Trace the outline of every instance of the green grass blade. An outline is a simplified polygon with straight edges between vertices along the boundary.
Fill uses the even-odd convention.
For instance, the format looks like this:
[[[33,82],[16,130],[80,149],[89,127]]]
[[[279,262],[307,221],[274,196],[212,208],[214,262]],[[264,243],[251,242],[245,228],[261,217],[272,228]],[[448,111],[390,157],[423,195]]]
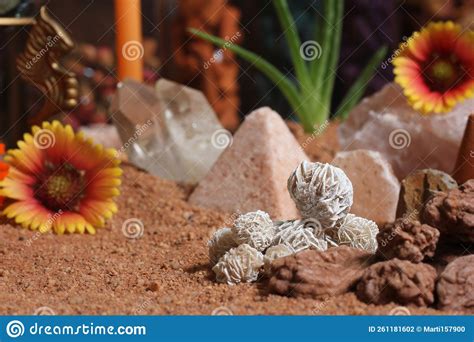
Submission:
[[[239,46],[217,37],[190,27],[189,32],[204,40],[208,41],[224,49],[228,49],[247,61],[251,63],[264,74],[278,87],[295,111],[299,103],[299,95],[296,87],[289,79],[271,64],[261,57]],[[299,114],[301,116],[301,110]]]
[[[346,119],[349,114],[350,110],[357,104],[363,95],[368,84],[373,77],[377,69],[381,64],[387,53],[388,47],[384,46],[378,50],[372,57],[357,79],[351,87],[343,99],[336,112],[336,116],[341,118]]]
[[[335,34],[334,29],[337,22],[336,18],[338,2],[342,0],[324,0],[323,7],[324,5],[323,16],[319,24],[318,29],[317,41],[321,48],[321,54],[320,58],[313,60],[310,66],[311,74],[311,78],[317,89],[321,88],[326,76],[328,67],[328,63],[330,59],[331,53],[334,48],[333,43],[334,43],[333,36]]]
[[[327,62],[327,66],[325,70],[325,74],[323,83],[324,85],[322,89],[323,93],[323,97],[326,103],[330,106],[332,96],[336,77],[336,73],[339,60],[341,45],[343,20],[344,4],[344,0],[327,0],[333,4],[334,8],[334,21],[332,29],[331,42],[331,48],[329,52],[329,57]]]
[[[273,3],[281,26],[289,48],[291,58],[295,71],[296,76],[302,87],[310,87],[311,83],[307,66],[304,59],[302,58],[300,50],[302,46],[300,38],[299,38],[296,25],[290,11],[286,0],[274,0]]]

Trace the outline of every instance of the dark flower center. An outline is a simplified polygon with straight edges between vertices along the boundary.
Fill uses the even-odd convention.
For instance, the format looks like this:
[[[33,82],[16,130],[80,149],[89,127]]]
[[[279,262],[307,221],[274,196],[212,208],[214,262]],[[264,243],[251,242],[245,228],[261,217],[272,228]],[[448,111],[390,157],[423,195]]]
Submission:
[[[77,207],[84,193],[85,185],[84,173],[78,170],[71,165],[67,163],[62,164],[58,166],[50,163],[47,163],[45,167],[45,173],[38,178],[38,182],[35,190],[35,197],[45,206],[49,209],[55,211],[62,210],[77,211]]]
[[[454,56],[445,56],[435,55],[425,66],[423,69],[423,75],[426,83],[431,90],[442,92],[448,91],[452,89],[466,77],[466,73],[460,61]]]

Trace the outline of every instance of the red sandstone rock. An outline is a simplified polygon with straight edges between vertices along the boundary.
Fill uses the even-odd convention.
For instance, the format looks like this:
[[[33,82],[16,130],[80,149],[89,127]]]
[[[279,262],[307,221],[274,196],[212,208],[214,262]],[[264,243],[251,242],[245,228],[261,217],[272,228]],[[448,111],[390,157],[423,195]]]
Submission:
[[[415,264],[405,260],[394,259],[377,263],[366,269],[360,281],[357,286],[357,295],[359,299],[367,303],[374,304],[386,304],[393,302],[405,305],[413,304],[419,306],[426,306],[433,303],[436,274],[436,270],[430,265],[421,263]]]
[[[346,152],[339,152],[331,163],[344,171],[351,181],[354,189],[354,200],[350,213],[375,221],[378,225],[394,221],[400,188],[398,180],[393,173],[392,168],[382,155],[378,152],[367,150],[357,150]]]
[[[296,297],[301,297],[322,298],[342,294],[348,292],[355,284],[362,274],[364,269],[372,262],[372,254],[368,252],[345,246],[332,248],[324,252],[313,250],[308,250],[286,257],[277,259],[271,263],[269,286],[270,291],[278,294]]]
[[[441,192],[437,194],[425,205],[422,216],[423,222],[439,229],[442,238],[454,242],[461,242],[474,243],[474,178],[463,184],[457,189],[453,189],[445,193]]]
[[[460,257],[451,262],[440,276],[437,286],[437,292],[439,300],[438,307],[441,309],[466,311],[472,314],[474,313],[474,255],[467,255],[469,256]]]
[[[287,179],[291,173],[303,160],[308,159],[284,122],[279,115],[267,107],[256,110],[249,115],[234,136],[232,145],[222,154],[206,177],[202,180],[190,197],[190,203],[204,207],[216,209],[223,211],[244,213],[259,210],[269,213],[272,219],[292,219],[299,216],[296,208],[286,188]]]

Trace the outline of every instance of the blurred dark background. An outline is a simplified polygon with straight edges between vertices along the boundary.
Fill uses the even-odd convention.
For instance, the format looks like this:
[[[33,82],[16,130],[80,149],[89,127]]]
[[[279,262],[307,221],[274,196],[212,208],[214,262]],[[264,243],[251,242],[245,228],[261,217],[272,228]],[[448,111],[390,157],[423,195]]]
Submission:
[[[238,31],[242,33],[238,43],[267,59],[290,76],[292,71],[288,50],[270,1],[240,0],[142,0],[143,25],[145,56],[145,81],[151,84],[161,77],[166,77],[203,90],[226,127],[235,129],[240,119],[255,107],[269,105],[285,117],[291,116],[291,110],[276,87],[257,70],[244,61],[225,55],[221,65],[216,65],[207,70],[200,64],[196,67],[194,59],[212,55],[214,47],[204,46],[203,42],[191,42],[184,27],[204,25],[207,31],[229,38],[232,32]],[[46,4],[52,14],[69,32],[78,44],[77,50],[65,63],[80,76],[83,95],[80,106],[64,119],[76,127],[87,124],[107,121],[108,101],[116,86],[114,52],[114,19],[113,0],[45,0],[0,0],[1,16],[27,16],[36,14],[40,6]],[[383,45],[389,46],[388,58],[402,40],[429,21],[452,19],[467,27],[473,24],[474,0],[386,0],[380,1],[358,0],[345,0],[345,9],[342,46],[332,106],[337,104],[375,51]],[[24,116],[39,109],[38,92],[19,82],[13,61],[21,49],[27,36],[28,27],[0,27],[0,116],[1,140],[15,129],[12,125],[12,115],[20,115],[18,121],[24,120]],[[322,0],[288,1],[303,41],[314,39],[314,28],[322,12]],[[393,79],[391,66],[384,68],[380,67],[366,91],[368,95]]]

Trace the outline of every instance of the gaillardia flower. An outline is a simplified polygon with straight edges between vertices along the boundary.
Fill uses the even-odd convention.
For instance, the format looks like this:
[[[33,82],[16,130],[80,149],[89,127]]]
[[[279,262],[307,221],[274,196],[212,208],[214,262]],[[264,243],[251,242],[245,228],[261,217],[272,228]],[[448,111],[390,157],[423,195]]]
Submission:
[[[7,164],[0,159],[0,181],[2,180],[7,176],[9,168],[8,164]],[[4,144],[0,144],[0,158],[5,152],[5,146]],[[1,195],[0,198],[0,206],[2,206],[4,199]]]
[[[120,177],[122,172],[119,166],[120,162],[114,149],[105,149],[100,145],[95,144],[81,133],[75,134],[71,126],[63,126],[58,120],[51,123],[44,122],[41,128],[35,125],[32,129],[32,134],[26,133],[23,140],[18,142],[18,149],[9,150],[4,158],[10,167],[8,175],[0,184],[0,195],[10,200],[3,213],[25,228],[42,232],[53,230],[56,234],[71,233],[95,233],[96,229],[104,226],[106,220],[118,210],[113,198],[119,194]]]
[[[445,112],[450,110],[455,104],[474,95],[474,32],[470,31],[463,32],[460,26],[450,21],[446,22],[437,22],[429,24],[419,32],[415,32],[408,40],[400,45],[399,54],[393,61],[395,77],[395,81],[402,86],[410,104],[424,114]]]

